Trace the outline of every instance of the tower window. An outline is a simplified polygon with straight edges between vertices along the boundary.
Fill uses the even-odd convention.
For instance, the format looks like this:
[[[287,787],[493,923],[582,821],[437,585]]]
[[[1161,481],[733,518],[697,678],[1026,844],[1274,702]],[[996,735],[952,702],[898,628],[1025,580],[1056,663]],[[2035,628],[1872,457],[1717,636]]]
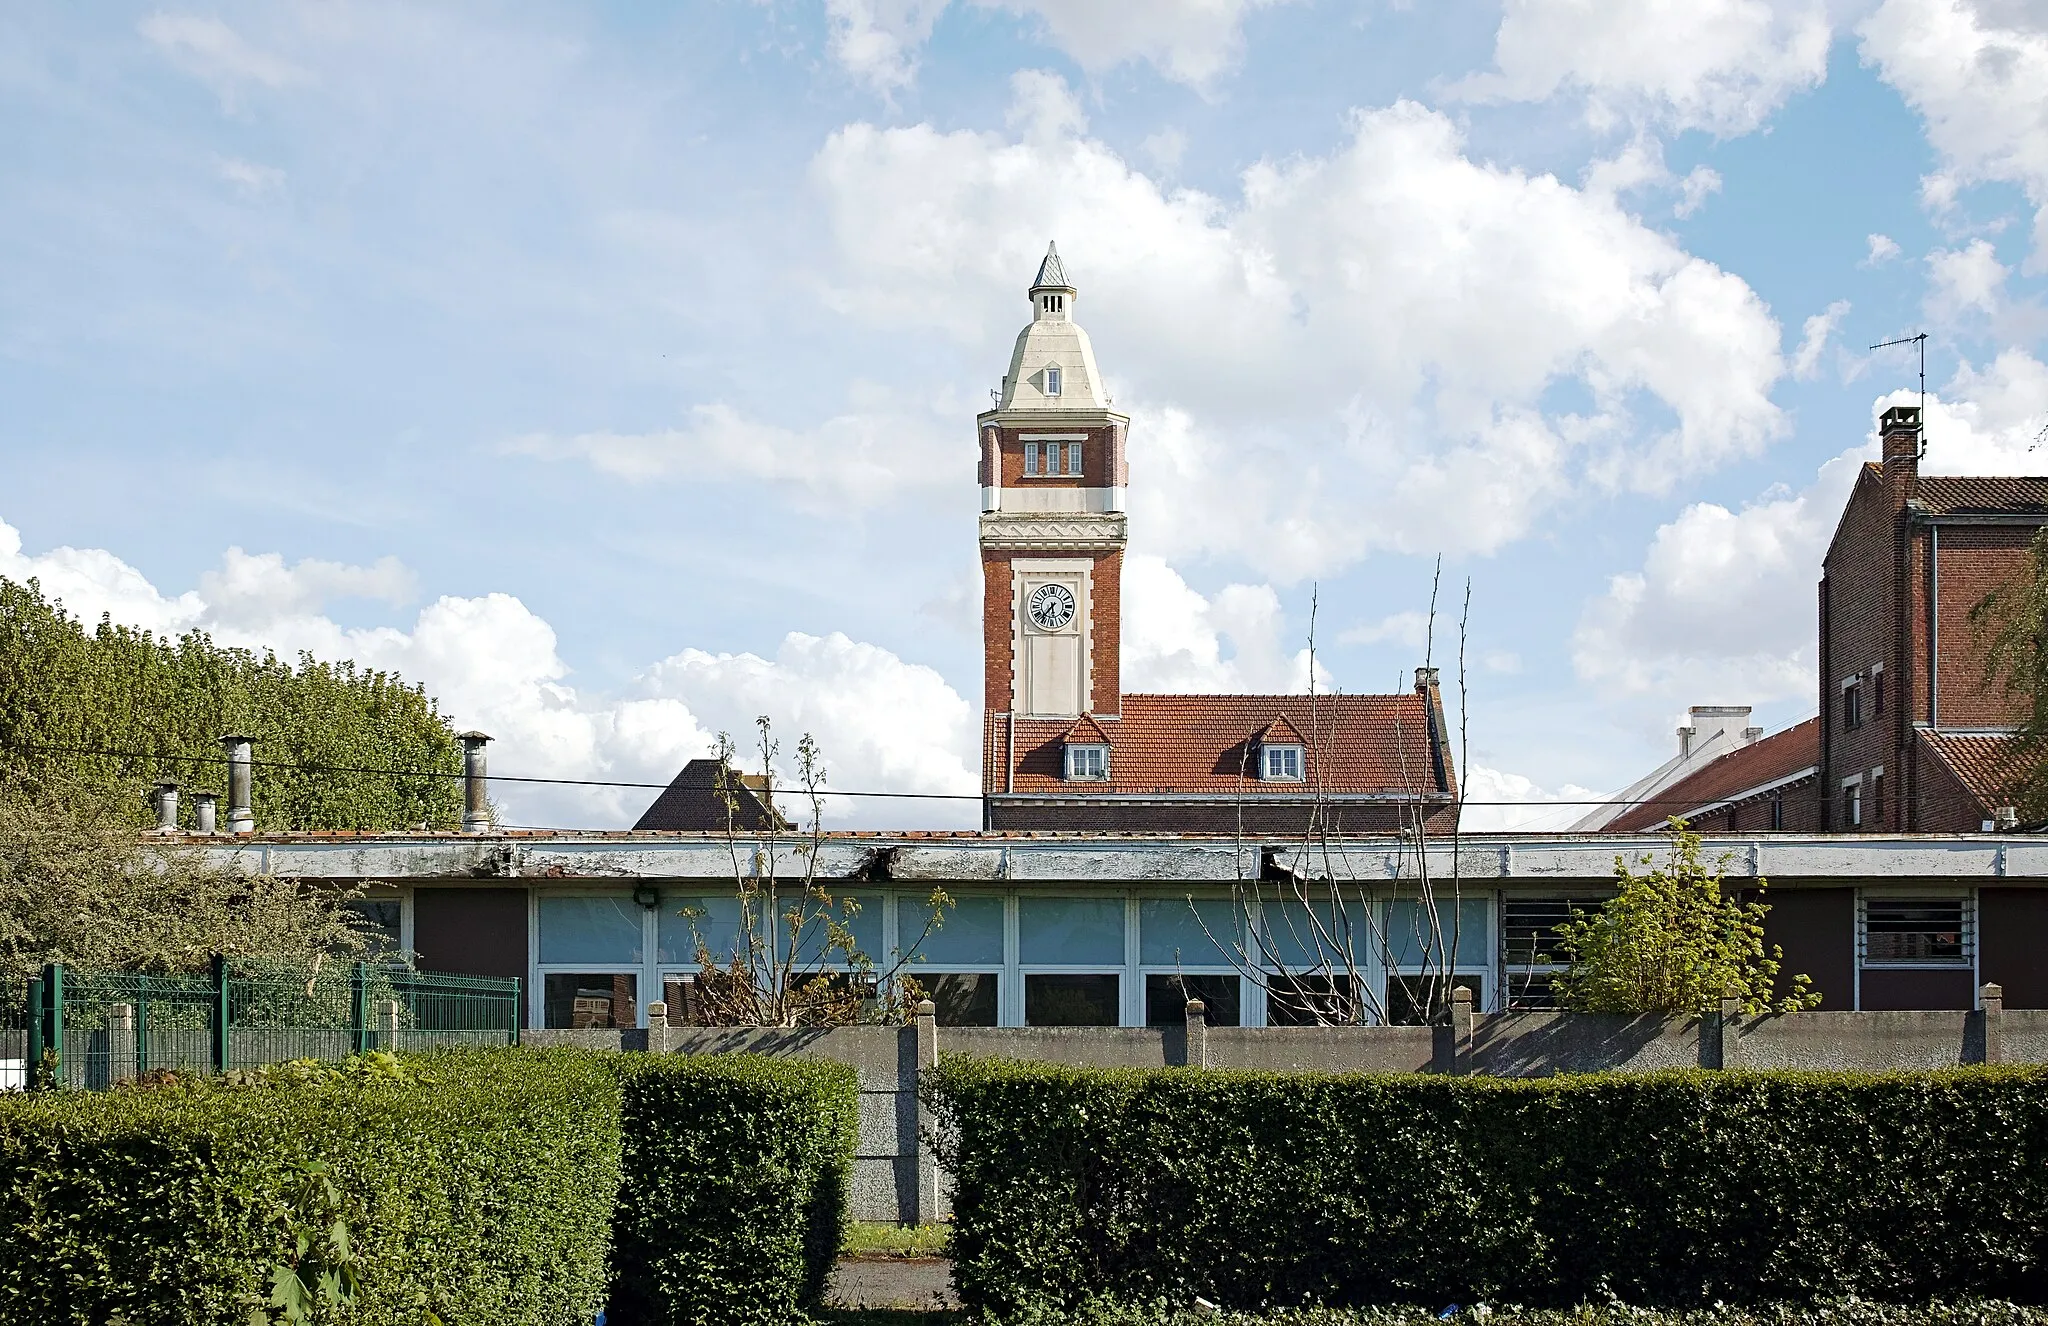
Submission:
[[[1061,369],[1057,366],[1048,366],[1044,372],[1045,394],[1049,396],[1057,396],[1061,394],[1062,387],[1061,380]]]
[[[1843,724],[1846,729],[1860,728],[1863,718],[1862,693],[1862,685],[1860,676],[1844,681],[1842,693],[1842,708]]]
[[[1054,313],[1063,311],[1063,296],[1058,294],[1048,294],[1042,297],[1042,306],[1045,312]]]
[[[1082,443],[1070,443],[1067,447],[1067,474],[1078,476],[1082,471]]]
[[[1032,475],[1039,472],[1040,450],[1040,444],[1033,442],[1027,442],[1024,446],[1023,474]]]

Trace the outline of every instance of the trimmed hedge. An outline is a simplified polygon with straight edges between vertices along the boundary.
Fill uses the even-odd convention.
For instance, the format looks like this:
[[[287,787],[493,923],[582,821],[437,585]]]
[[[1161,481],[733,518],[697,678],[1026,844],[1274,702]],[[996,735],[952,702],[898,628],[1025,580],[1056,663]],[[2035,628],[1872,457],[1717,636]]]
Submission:
[[[2042,1309],[1998,1301],[1970,1301],[1952,1304],[1894,1305],[1856,1299],[1810,1304],[1775,1304],[1747,1307],[1721,1305],[1698,1309],[1651,1309],[1618,1304],[1592,1304],[1568,1309],[1478,1305],[1446,1313],[1418,1307],[1379,1307],[1352,1309],[1301,1308],[1252,1313],[1162,1307],[1120,1308],[1068,1319],[1062,1326],[1438,1326],[1446,1320],[1457,1326],[2043,1326],[2048,1316]],[[911,1313],[849,1317],[844,1326],[949,1326],[951,1320]]]
[[[615,1283],[608,1319],[616,1326],[677,1322],[700,1324],[801,1322],[820,1301],[846,1230],[846,1196],[858,1131],[857,1078],[848,1065],[736,1055],[694,1056],[633,1056],[624,1072],[624,1183],[616,1226]]]
[[[611,1216],[619,1185],[618,1085],[612,1069],[595,1055],[530,1051],[466,1051],[405,1058],[419,1080],[340,1075],[301,1081],[281,1072],[247,1084],[202,1083],[134,1091],[49,1093],[0,1098],[0,1278],[0,1319],[58,1323],[245,1323],[270,1300],[272,1267],[291,1261],[304,1221],[297,1195],[306,1161],[324,1161],[350,1205],[361,1280],[349,1322],[419,1326],[429,1309],[447,1323],[589,1323],[604,1300]]]
[[[1101,1070],[948,1057],[926,1079],[954,1178],[956,1281],[967,1304],[999,1318],[1056,1318],[1113,1304],[1188,1304],[1198,1295],[1226,1306],[1623,1302],[1670,1306],[1857,1298],[1899,1303],[1980,1296],[2038,1304],[2048,1297],[2048,1069],[1995,1068],[1912,1074],[1690,1073],[1513,1080],[1450,1077]]]

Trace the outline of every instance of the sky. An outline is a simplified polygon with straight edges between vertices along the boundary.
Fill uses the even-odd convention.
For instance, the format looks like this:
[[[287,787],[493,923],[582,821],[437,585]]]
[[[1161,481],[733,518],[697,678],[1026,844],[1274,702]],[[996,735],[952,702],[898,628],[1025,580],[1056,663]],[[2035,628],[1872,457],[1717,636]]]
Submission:
[[[1115,406],[1132,417],[1123,677],[1126,690],[1278,691],[1318,676],[1349,693],[1402,689],[1425,658],[1443,668],[1477,827],[1557,828],[1667,758],[1688,704],[1749,704],[1772,731],[1813,713],[1815,590],[1821,556],[1882,408],[1920,399],[1915,347],[1866,348],[1926,332],[1929,473],[2048,473],[2048,5],[2039,0],[1119,0],[699,0],[691,5],[59,4],[0,7],[0,576],[37,579],[79,616],[396,669],[492,737],[495,774],[655,783],[765,713],[786,750],[814,733],[835,789],[921,796],[833,798],[832,825],[948,828],[976,822],[980,657],[974,416],[1005,369],[1039,256],[1057,240]],[[652,791],[500,783],[507,823],[597,828],[630,825]]]

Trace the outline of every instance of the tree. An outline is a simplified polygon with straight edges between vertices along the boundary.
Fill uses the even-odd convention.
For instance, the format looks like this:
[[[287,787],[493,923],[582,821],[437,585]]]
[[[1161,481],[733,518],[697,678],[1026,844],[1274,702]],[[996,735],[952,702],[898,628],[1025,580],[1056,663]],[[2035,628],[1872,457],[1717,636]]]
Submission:
[[[369,941],[347,904],[354,894],[310,888],[296,881],[249,875],[234,867],[209,863],[203,850],[176,839],[147,840],[130,823],[126,798],[97,784],[55,775],[32,776],[17,772],[0,775],[0,976],[13,986],[51,961],[92,969],[171,974],[203,972],[214,954],[312,965],[364,953]]]
[[[1723,997],[1737,999],[1747,1015],[1817,1008],[1821,999],[1804,974],[1790,978],[1788,993],[1774,997],[1783,953],[1774,945],[1766,952],[1762,924],[1770,908],[1761,898],[1768,881],[1758,876],[1750,899],[1724,889],[1723,861],[1703,862],[1701,837],[1672,819],[1673,842],[1662,865],[1645,854],[1632,866],[1619,856],[1614,869],[1619,892],[1596,913],[1573,912],[1573,919],[1558,927],[1561,948],[1570,966],[1556,984],[1560,1005],[1575,1012],[1696,1015],[1716,1007]]]
[[[1985,685],[2013,700],[2019,722],[2013,737],[2005,791],[2025,823],[2048,821],[2048,526],[2031,541],[2023,571],[1976,602],[1968,614],[1984,656]]]
[[[273,656],[219,646],[201,631],[165,638],[103,620],[91,631],[43,595],[38,583],[0,580],[0,769],[35,774],[55,772],[133,799],[123,802],[125,818],[138,827],[151,819],[140,790],[162,779],[221,791],[226,769],[218,737],[232,730],[255,738],[254,810],[259,827],[276,829],[389,829],[456,826],[461,814],[460,743],[432,699],[394,674],[300,656],[295,666]]]
[[[675,1011],[698,1025],[804,1027],[903,1021],[924,993],[906,970],[926,937],[941,924],[951,898],[936,888],[929,896],[923,930],[884,962],[863,949],[852,928],[861,906],[857,898],[819,871],[826,839],[821,820],[826,774],[821,751],[811,734],[802,735],[796,747],[796,781],[807,812],[802,826],[791,825],[775,806],[775,761],[780,752],[768,715],[756,718],[761,774],[744,785],[735,765],[737,750],[729,734],[720,732],[714,752],[719,767],[714,790],[723,803],[738,913],[731,949],[717,953],[703,931],[704,909],[686,907],[680,914],[692,921],[698,970],[692,982],[690,1008]],[[741,811],[753,801],[743,791],[757,795],[770,812],[767,821],[752,820]],[[848,884],[886,879],[886,872],[862,869]]]

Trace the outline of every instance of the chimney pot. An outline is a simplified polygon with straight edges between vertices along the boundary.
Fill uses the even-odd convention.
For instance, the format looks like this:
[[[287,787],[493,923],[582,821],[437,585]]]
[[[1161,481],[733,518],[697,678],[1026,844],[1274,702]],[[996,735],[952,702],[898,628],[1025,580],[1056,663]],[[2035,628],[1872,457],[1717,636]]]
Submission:
[[[170,781],[157,783],[155,791],[155,805],[158,818],[157,831],[167,833],[175,833],[178,828],[178,783]]]
[[[217,833],[217,793],[210,791],[199,791],[192,794],[194,809],[195,832],[209,835]]]
[[[464,808],[462,832],[472,834],[487,832],[491,825],[488,797],[487,762],[485,748],[491,737],[479,731],[470,731],[459,734],[464,754]]]
[[[220,738],[228,763],[227,787],[229,831],[237,835],[252,834],[255,828],[252,807],[252,739],[244,735],[228,734]]]
[[[1439,685],[1440,670],[1435,667],[1418,667],[1415,671],[1415,684],[1418,691],[1434,688]]]
[[[2000,832],[2010,832],[2018,828],[2019,818],[2017,808],[2013,806],[2002,806],[1994,809],[1994,825],[1996,830]]]

